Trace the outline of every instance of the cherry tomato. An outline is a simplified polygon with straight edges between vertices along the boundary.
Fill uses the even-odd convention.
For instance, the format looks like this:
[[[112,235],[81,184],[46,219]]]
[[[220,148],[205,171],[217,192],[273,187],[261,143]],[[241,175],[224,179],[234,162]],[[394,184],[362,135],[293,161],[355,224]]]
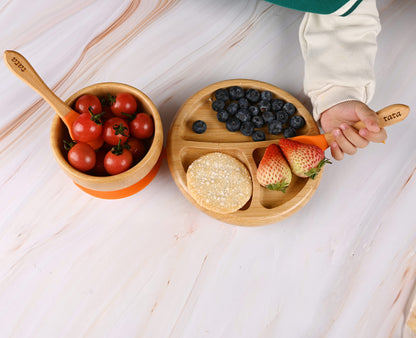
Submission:
[[[126,144],[130,147],[129,150],[132,153],[134,162],[137,162],[141,160],[144,156],[146,152],[146,147],[143,141],[132,137],[130,137],[126,142]]]
[[[125,143],[130,135],[129,129],[129,125],[127,121],[118,117],[113,117],[105,122],[103,127],[102,136],[105,142],[111,145],[117,145],[120,139],[121,144]]]
[[[144,139],[148,138],[152,136],[154,132],[154,125],[153,118],[148,114],[144,113],[140,113],[136,115],[136,116],[129,124],[131,135],[139,139]]]
[[[83,113],[78,116],[72,125],[72,131],[74,139],[78,141],[87,143],[97,139],[101,135],[102,129],[101,119],[100,121],[99,115],[93,114],[90,112],[86,112],[88,113]]]
[[[89,144],[80,142],[72,146],[68,153],[68,162],[76,169],[80,171],[85,172],[91,170],[95,166],[96,162],[96,154],[93,148]]]
[[[126,117],[126,116],[122,114],[134,115],[137,109],[137,102],[133,95],[132,95],[128,93],[118,93],[113,100],[114,101],[111,107],[113,114],[119,117]]]
[[[106,154],[104,160],[104,166],[109,175],[115,175],[123,172],[130,168],[133,162],[133,157],[131,152],[123,147],[120,143],[118,146],[113,147],[113,149]]]
[[[89,109],[91,106],[92,113],[95,114],[99,114],[102,112],[102,108],[100,100],[97,96],[89,94],[85,94],[78,98],[75,103],[75,110],[82,114],[83,113],[89,113]]]

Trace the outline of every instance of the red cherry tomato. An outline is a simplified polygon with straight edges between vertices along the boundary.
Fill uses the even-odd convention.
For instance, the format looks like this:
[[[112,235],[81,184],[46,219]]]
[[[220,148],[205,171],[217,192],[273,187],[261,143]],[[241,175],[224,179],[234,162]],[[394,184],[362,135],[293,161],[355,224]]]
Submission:
[[[98,115],[88,113],[83,113],[78,116],[72,125],[72,131],[74,139],[78,141],[87,143],[97,139],[101,135],[102,129],[101,121]]]
[[[102,136],[105,142],[111,145],[117,145],[120,139],[121,144],[125,143],[130,135],[129,129],[129,125],[127,121],[118,117],[113,117],[106,121],[104,124],[102,132]]]
[[[123,172],[130,168],[133,162],[133,157],[131,152],[122,146],[117,150],[113,150],[118,147],[116,145],[112,150],[107,153],[104,159],[104,166],[109,175],[115,175]]]
[[[140,113],[136,115],[136,116],[129,124],[131,135],[139,139],[144,139],[148,138],[152,136],[154,132],[154,125],[153,118],[148,114],[144,113]]]
[[[128,150],[132,153],[134,162],[137,162],[141,160],[144,156],[146,152],[146,147],[143,141],[132,137],[130,137],[126,142],[129,146],[131,148]]]
[[[76,169],[80,171],[85,172],[91,170],[95,166],[96,162],[96,154],[94,150],[90,145],[85,143],[80,142],[72,146],[68,153],[68,162]]]
[[[102,112],[102,108],[100,100],[97,96],[89,94],[85,94],[78,98],[75,103],[75,110],[82,114],[83,113],[89,113],[89,109],[91,106],[91,110],[93,114],[99,114]]]
[[[111,105],[111,109],[113,113],[113,114],[119,117],[125,117],[127,116],[122,114],[134,115],[137,109],[137,102],[133,95],[132,95],[128,93],[120,93],[115,96],[114,101],[115,102]]]

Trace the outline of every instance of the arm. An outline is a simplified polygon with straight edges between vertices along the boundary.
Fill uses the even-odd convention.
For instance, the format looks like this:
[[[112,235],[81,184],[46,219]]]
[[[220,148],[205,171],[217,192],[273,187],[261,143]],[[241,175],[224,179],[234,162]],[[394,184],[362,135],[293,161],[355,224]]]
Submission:
[[[359,6],[348,16],[340,16],[342,9],[336,13],[329,15],[322,15],[307,13],[302,22],[299,34],[302,52],[305,62],[305,73],[304,86],[306,94],[312,99],[314,119],[321,121],[321,125],[325,132],[332,131],[336,137],[336,141],[331,146],[332,155],[337,159],[342,159],[344,153],[353,154],[357,148],[365,147],[369,141],[382,142],[385,138],[385,131],[377,126],[375,114],[367,105],[374,93],[375,84],[373,71],[377,46],[376,39],[380,29],[380,25],[375,0],[363,0]],[[348,125],[360,120],[367,126],[359,134]]]

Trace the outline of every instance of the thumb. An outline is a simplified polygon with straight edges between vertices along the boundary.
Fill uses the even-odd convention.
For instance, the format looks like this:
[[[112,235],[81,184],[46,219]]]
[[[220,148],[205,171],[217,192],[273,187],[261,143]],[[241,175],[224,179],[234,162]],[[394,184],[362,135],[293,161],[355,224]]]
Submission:
[[[356,110],[356,113],[359,119],[363,122],[365,126],[370,132],[374,132],[376,133],[380,131],[380,128],[378,124],[377,114],[365,104],[359,104]]]

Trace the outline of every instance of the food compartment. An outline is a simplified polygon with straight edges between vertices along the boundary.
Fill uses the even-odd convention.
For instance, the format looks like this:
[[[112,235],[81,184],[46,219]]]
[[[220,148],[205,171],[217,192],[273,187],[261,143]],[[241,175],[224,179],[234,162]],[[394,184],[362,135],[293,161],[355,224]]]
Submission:
[[[222,147],[218,146],[218,144],[210,146],[205,143],[203,147],[188,146],[184,146],[180,151],[180,162],[183,170],[182,183],[183,187],[187,190],[186,174],[188,169],[192,162],[205,155],[209,153],[216,152],[220,152],[231,156],[237,159],[246,167],[250,174],[252,182],[252,184],[255,184],[255,178],[253,178],[253,168],[249,164],[245,155],[241,150],[234,148],[227,147],[227,148]],[[238,210],[247,210],[250,206],[252,201],[253,195],[252,195],[248,202],[241,208]]]
[[[225,143],[236,142],[254,142],[252,136],[245,136],[240,131],[232,132],[227,130],[225,122],[220,122],[217,117],[217,113],[212,106],[216,100],[215,96],[215,92],[219,89],[229,88],[233,86],[240,86],[245,90],[250,89],[254,89],[260,92],[268,91],[272,93],[272,98],[281,100],[285,103],[291,103],[296,109],[295,115],[303,117],[305,124],[303,127],[297,129],[297,135],[305,135],[318,134],[319,130],[311,115],[303,106],[299,101],[289,94],[276,87],[255,81],[237,81],[226,81],[223,86],[219,83],[206,88],[194,95],[182,106],[181,110],[183,113],[175,127],[179,129],[177,132],[183,139],[188,141],[209,142],[221,142]],[[284,136],[282,133],[276,135],[270,134],[266,123],[262,128],[255,127],[255,130],[260,130],[264,132],[267,141],[277,140]],[[205,131],[199,134],[192,130],[193,123],[199,119],[205,122],[207,127]],[[227,100],[225,108],[231,104],[237,104],[237,100]],[[247,101],[249,106],[255,106],[259,103],[251,103]],[[287,123],[283,123],[284,128],[289,127],[289,119]],[[258,115],[262,115],[261,111]]]
[[[285,192],[269,190],[259,184],[256,178],[253,180],[257,186],[257,198],[260,205],[267,209],[271,209],[282,206],[284,204],[289,202],[298,195],[305,186],[309,179],[307,178],[301,178],[295,175],[292,175],[292,180]],[[260,147],[262,148],[257,148],[252,152],[252,156],[254,160],[256,171],[265,152],[266,147]],[[256,177],[256,172],[255,172],[253,177]]]

